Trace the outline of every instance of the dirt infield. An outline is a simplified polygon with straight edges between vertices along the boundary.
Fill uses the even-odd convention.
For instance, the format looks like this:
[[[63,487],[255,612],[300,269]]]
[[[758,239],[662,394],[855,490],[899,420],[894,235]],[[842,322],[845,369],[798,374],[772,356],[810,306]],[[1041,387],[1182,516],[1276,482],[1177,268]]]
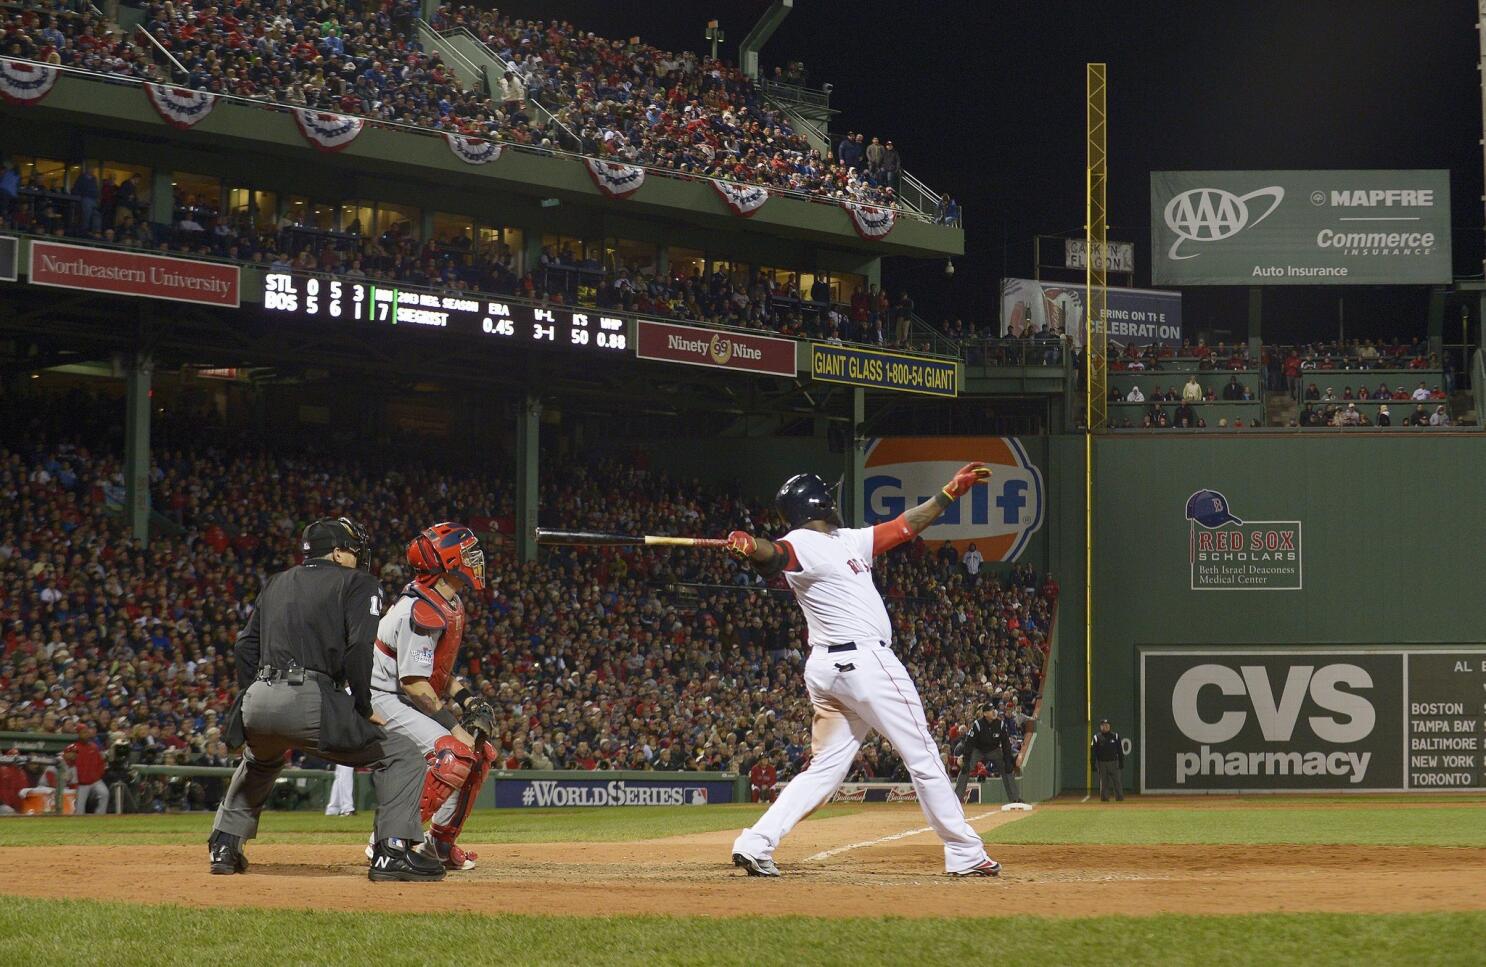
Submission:
[[[371,884],[364,877],[365,862],[358,846],[292,845],[249,846],[250,874],[226,879],[208,875],[204,846],[0,847],[0,892],[33,896],[185,904],[327,909],[593,915],[654,914],[688,915],[951,916],[1294,912],[1392,912],[1486,910],[1486,848],[1263,846],[997,846],[991,852],[1006,868],[1000,880],[948,878],[942,874],[942,851],[916,807],[907,804],[806,821],[775,856],[787,877],[777,880],[748,879],[727,862],[733,832],[716,832],[633,842],[479,846],[480,868],[433,885]],[[982,832],[1020,816],[971,808],[972,824]]]

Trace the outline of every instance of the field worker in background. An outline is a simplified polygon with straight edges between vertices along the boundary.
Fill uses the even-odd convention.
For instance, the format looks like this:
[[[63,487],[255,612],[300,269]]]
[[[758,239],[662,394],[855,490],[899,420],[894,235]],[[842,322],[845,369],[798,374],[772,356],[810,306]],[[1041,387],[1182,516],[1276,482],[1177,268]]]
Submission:
[[[1108,719],[1102,719],[1092,741],[1090,755],[1099,786],[1101,801],[1108,801],[1112,791],[1117,801],[1123,801],[1122,772],[1125,760],[1122,741],[1117,732],[1113,731]]]
[[[334,769],[335,777],[332,784],[330,796],[325,809],[325,814],[335,816],[349,816],[355,814],[354,799],[354,780],[355,770],[352,766],[335,765]]]
[[[783,574],[806,618],[811,651],[804,668],[805,685],[814,709],[812,728],[812,758],[808,768],[792,779],[765,814],[733,842],[733,862],[752,876],[781,876],[771,857],[782,839],[800,820],[830,799],[846,776],[866,735],[874,728],[891,742],[910,774],[921,810],[944,844],[945,871],[958,876],[997,876],[1001,865],[987,856],[981,839],[967,821],[929,729],[917,689],[891,647],[892,626],[880,593],[872,581],[873,558],[912,540],[971,488],[988,481],[992,471],[981,463],[962,466],[939,493],[891,521],[860,529],[845,527],[837,511],[836,498],[816,474],[799,474],[787,480],[776,496],[776,506],[792,530],[778,542],[734,530],[728,537],[729,551],[767,577]]]

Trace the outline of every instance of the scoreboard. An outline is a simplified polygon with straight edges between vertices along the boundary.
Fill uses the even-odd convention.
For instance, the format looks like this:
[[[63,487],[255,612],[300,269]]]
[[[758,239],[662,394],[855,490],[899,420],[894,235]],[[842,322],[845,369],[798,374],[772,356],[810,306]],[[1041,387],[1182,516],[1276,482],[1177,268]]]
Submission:
[[[267,313],[310,321],[339,320],[446,330],[484,339],[536,346],[562,347],[597,353],[626,353],[631,345],[626,319],[593,310],[554,306],[538,306],[455,293],[434,291],[355,279],[332,278],[300,273],[265,273],[262,300]]]

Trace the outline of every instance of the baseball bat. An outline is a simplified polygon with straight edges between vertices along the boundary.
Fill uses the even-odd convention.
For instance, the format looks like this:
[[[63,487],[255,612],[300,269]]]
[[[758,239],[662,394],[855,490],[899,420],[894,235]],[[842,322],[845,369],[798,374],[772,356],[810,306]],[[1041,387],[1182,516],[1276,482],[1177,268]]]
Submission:
[[[645,535],[637,536],[595,532],[558,530],[537,528],[535,534],[537,543],[545,545],[628,546],[661,546],[711,548],[723,548],[727,546],[726,540],[719,538],[709,538]]]

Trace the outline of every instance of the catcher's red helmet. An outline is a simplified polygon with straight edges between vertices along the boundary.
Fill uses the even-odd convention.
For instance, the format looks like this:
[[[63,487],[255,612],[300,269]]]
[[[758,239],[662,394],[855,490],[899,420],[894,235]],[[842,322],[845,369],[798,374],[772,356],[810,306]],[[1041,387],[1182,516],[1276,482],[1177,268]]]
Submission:
[[[429,581],[444,575],[461,578],[475,591],[483,591],[485,587],[485,558],[477,537],[471,529],[459,523],[442,522],[425,529],[407,547],[407,560],[415,572],[417,581]]]

